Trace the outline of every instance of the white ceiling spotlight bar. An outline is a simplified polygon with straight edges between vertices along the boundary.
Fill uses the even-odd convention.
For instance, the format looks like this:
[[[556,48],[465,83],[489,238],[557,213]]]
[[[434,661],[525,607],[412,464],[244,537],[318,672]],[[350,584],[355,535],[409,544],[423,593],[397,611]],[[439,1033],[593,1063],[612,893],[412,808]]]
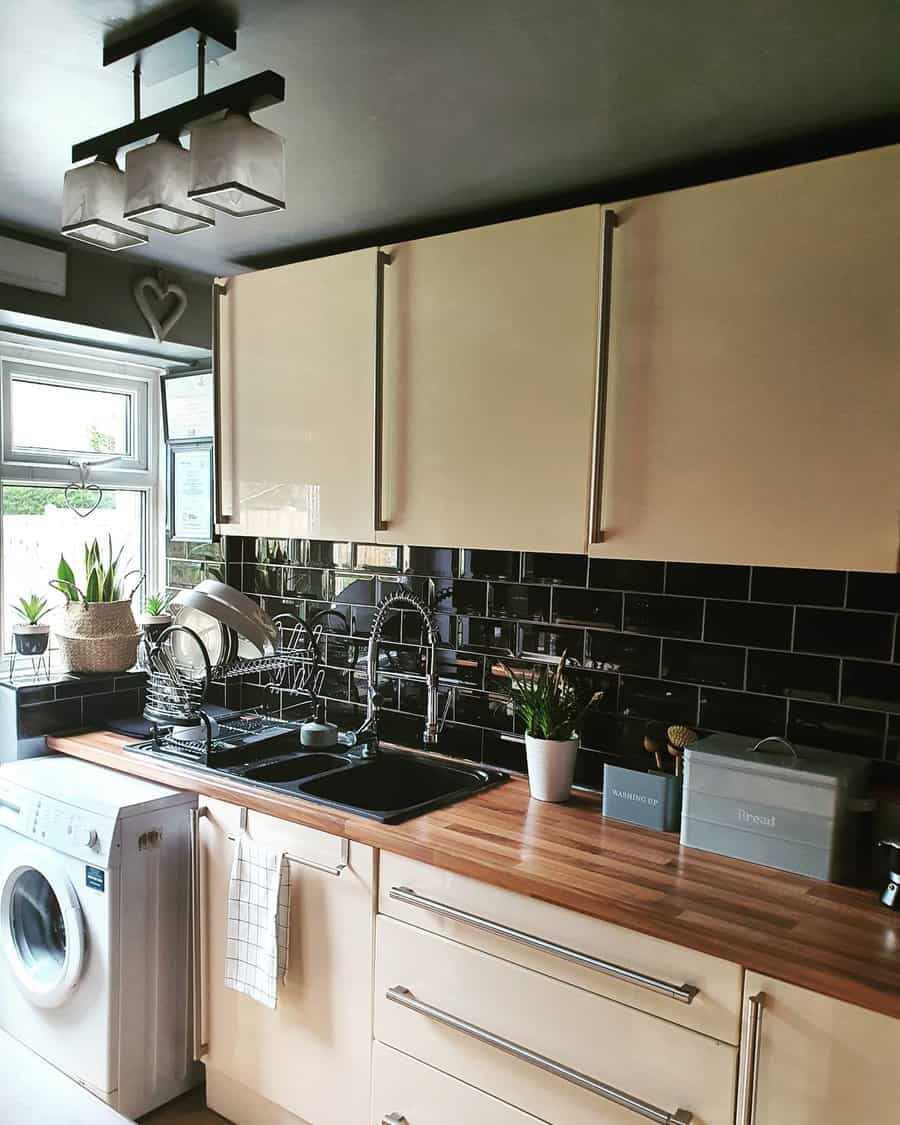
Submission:
[[[149,228],[182,235],[215,224],[215,211],[242,217],[285,208],[284,139],[250,120],[251,113],[284,100],[284,78],[269,70],[207,94],[205,90],[205,64],[235,49],[236,32],[207,6],[197,6],[105,41],[103,66],[130,60],[133,76],[134,120],[126,126],[73,145],[72,163],[92,159],[69,170],[64,178],[62,234],[112,251],[147,242]],[[141,82],[155,83],[197,66],[197,97],[147,117],[141,117]],[[125,150],[125,171],[118,167],[118,153]],[[190,151],[183,146],[181,138],[190,133]]]

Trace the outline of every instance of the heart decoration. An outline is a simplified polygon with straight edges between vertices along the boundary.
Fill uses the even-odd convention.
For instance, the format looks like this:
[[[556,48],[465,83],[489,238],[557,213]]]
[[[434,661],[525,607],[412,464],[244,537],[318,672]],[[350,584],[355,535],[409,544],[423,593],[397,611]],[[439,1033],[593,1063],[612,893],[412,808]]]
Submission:
[[[91,515],[99,506],[103,498],[103,491],[96,483],[73,483],[66,485],[64,492],[64,499],[68,508],[81,518],[85,518]],[[82,507],[76,506],[75,498],[82,494]],[[83,503],[85,493],[89,494],[88,504]]]
[[[134,284],[133,293],[136,304],[151,330],[156,341],[161,342],[165,340],[187,309],[187,297],[183,288],[177,284],[164,282],[151,276],[139,278]],[[162,308],[159,314],[151,307],[147,294],[148,290],[162,307],[169,298],[174,297],[175,301],[169,312],[162,316]]]

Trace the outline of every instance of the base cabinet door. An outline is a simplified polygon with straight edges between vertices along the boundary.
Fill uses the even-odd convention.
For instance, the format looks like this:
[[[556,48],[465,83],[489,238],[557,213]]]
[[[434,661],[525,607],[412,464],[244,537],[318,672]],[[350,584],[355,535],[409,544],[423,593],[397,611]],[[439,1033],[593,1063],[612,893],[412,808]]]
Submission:
[[[466,1122],[476,1125],[540,1125],[539,1119],[415,1059],[380,1043],[375,1043],[372,1106],[370,1118],[371,1125],[459,1125]]]
[[[596,557],[882,571],[897,571],[900,492],[900,326],[897,263],[900,258],[900,145],[616,204],[611,270],[605,450],[598,482],[602,488],[601,539],[590,546]]]
[[[596,376],[600,233],[600,208],[591,206],[386,247],[392,263],[384,269],[384,402],[376,423],[381,429],[383,451],[381,512],[384,522],[377,541],[396,544],[430,544],[585,553]]]
[[[372,496],[373,378],[376,309],[377,253],[372,249],[236,276],[215,284],[215,352],[217,403],[219,507],[228,520],[221,527],[223,533],[273,538],[374,539]]]
[[[748,971],[745,981],[745,1006],[736,1125],[895,1125],[899,1117],[895,1082],[897,1061],[900,1056],[900,1021]]]
[[[239,831],[240,808],[218,801],[204,799],[209,815],[201,821],[204,948],[202,987],[210,1107],[238,1125],[273,1125],[298,1121],[311,1125],[353,1125],[366,1121],[370,1102],[374,856],[371,848],[351,843],[348,866],[338,877],[291,861],[290,963],[274,1011],[224,986],[227,897],[234,845],[227,837]],[[255,842],[281,848],[296,856],[328,865],[339,862],[341,842],[339,838],[250,811],[247,829]]]

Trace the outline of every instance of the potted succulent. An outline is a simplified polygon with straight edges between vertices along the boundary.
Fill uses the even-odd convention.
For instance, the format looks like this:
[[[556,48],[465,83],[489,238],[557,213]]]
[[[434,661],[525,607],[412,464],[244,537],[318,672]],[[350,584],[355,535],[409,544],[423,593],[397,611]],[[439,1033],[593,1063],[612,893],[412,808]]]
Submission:
[[[542,801],[561,802],[569,799],[573,779],[581,725],[587,713],[603,696],[603,692],[596,692],[587,698],[566,675],[566,656],[565,652],[554,670],[547,665],[531,673],[519,673],[507,668],[512,684],[511,700],[515,713],[524,725],[529,785],[532,798]]]
[[[49,625],[41,623],[43,617],[50,613],[52,609],[47,603],[47,599],[33,593],[25,597],[20,597],[18,603],[11,606],[14,612],[22,618],[22,622],[13,625],[13,634],[16,651],[19,655],[36,657],[44,654],[48,646],[50,629]]]
[[[169,608],[173,594],[164,591],[150,595],[145,599],[142,612],[138,617],[138,623],[150,641],[154,641],[163,630],[171,624],[172,618]]]
[[[134,665],[140,636],[131,607],[131,600],[142,579],[137,570],[121,573],[121,561],[124,548],[115,553],[110,535],[107,558],[103,559],[96,539],[84,546],[84,565],[85,575],[83,587],[77,585],[74,573],[64,556],[61,556],[56,579],[49,584],[65,595],[66,603],[54,628],[62,657],[72,672],[118,672],[127,670]],[[134,575],[140,576],[129,591],[125,592],[125,582]]]

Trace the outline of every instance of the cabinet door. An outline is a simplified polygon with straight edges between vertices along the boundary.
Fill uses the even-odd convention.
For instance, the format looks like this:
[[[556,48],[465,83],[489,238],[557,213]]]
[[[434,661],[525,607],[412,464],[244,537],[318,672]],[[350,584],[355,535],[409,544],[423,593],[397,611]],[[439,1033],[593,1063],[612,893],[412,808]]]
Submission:
[[[898,565],[898,504],[900,500],[900,275],[900,146],[613,205],[618,217],[613,243],[608,386],[601,542],[590,553],[604,557],[893,571]]]
[[[741,1078],[736,1125],[846,1125],[853,1122],[868,1125],[893,1125],[898,1118],[895,1084],[897,1060],[900,1055],[900,1021],[748,971],[745,980],[745,1014],[742,1038]],[[762,994],[758,1034],[754,1034],[754,998]]]
[[[303,537],[372,540],[374,533],[372,498],[373,383],[377,251],[367,250],[229,278],[218,300],[217,353],[222,509],[231,520],[221,526],[224,533],[269,537]]]
[[[378,534],[378,542],[585,552],[596,365],[597,305],[600,232],[598,207],[587,207],[403,244],[389,248],[392,262],[385,272],[383,441],[383,515],[388,527]]]
[[[202,820],[205,952],[203,974],[207,1070],[228,1080],[210,1082],[210,1097],[217,1090],[237,1090],[223,1102],[210,1107],[240,1125],[269,1125],[273,1103],[311,1125],[346,1125],[367,1119],[370,1094],[370,1076],[374,886],[372,848],[351,844],[349,866],[338,877],[291,862],[291,906],[289,966],[285,983],[279,990],[277,1007],[273,1011],[224,986],[227,893],[234,846],[226,837],[239,829],[239,808],[225,803],[204,799],[210,815]],[[337,862],[341,842],[333,836],[250,812],[248,830],[255,840],[328,865]],[[236,1117],[236,1106],[245,1107]]]

